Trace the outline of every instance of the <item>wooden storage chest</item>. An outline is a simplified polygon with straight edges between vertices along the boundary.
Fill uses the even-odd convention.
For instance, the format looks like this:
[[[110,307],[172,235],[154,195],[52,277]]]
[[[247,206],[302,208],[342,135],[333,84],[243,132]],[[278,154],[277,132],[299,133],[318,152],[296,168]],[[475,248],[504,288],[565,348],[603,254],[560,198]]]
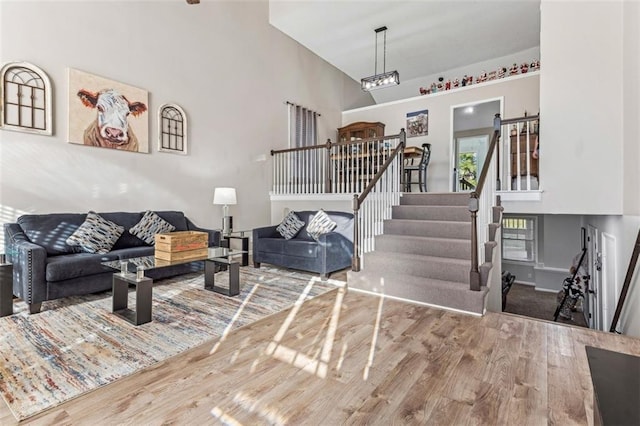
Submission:
[[[182,261],[190,259],[206,258],[208,251],[208,234],[204,232],[194,231],[180,231],[162,234],[156,234],[155,241],[155,258],[168,261]]]

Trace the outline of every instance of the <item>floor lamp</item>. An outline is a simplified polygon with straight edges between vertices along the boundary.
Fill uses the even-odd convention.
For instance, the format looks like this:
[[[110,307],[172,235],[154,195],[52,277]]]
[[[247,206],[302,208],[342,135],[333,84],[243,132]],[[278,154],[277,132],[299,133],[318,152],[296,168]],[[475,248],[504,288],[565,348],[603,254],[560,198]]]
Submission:
[[[232,216],[229,215],[229,205],[233,205],[237,204],[236,193],[235,188],[219,187],[215,189],[214,194],[213,205],[223,205],[222,231],[223,235],[229,235],[232,231]]]

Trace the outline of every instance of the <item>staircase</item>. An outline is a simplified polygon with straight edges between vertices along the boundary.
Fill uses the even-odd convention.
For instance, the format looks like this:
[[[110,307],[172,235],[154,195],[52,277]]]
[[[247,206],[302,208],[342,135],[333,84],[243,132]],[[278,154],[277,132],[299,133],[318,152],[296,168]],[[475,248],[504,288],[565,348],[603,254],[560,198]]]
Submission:
[[[392,207],[392,218],[384,221],[383,234],[375,237],[375,251],[364,254],[362,271],[358,272],[348,271],[348,288],[383,294],[391,297],[483,315],[488,289],[486,285],[491,263],[480,264],[481,291],[471,291],[469,283],[471,264],[471,217],[468,209],[469,193],[405,193],[400,199],[400,205]],[[501,208],[494,208],[493,222],[489,230],[491,241],[499,224]],[[486,243],[485,251],[489,260],[496,242]]]

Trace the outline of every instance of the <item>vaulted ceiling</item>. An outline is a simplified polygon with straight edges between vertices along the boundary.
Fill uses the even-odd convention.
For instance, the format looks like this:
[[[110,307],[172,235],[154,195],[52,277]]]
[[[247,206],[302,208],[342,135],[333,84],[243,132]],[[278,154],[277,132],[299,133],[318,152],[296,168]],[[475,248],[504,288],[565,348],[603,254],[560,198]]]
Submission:
[[[465,0],[436,1],[426,0],[419,1],[325,0],[270,0],[270,23],[357,81],[374,73],[376,38],[375,29],[386,25],[386,71],[398,70],[403,81],[435,74],[467,65],[509,55],[539,46],[540,41],[540,0],[469,1]],[[378,37],[378,73],[383,71],[382,32]]]

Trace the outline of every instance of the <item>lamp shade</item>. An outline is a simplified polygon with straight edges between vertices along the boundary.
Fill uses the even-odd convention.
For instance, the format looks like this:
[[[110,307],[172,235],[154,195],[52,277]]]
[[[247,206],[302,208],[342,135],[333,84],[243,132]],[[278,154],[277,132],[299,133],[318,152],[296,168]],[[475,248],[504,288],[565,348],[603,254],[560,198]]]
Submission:
[[[236,193],[235,188],[221,187],[217,187],[219,188],[215,188],[214,194],[213,205],[233,205],[237,204]]]

